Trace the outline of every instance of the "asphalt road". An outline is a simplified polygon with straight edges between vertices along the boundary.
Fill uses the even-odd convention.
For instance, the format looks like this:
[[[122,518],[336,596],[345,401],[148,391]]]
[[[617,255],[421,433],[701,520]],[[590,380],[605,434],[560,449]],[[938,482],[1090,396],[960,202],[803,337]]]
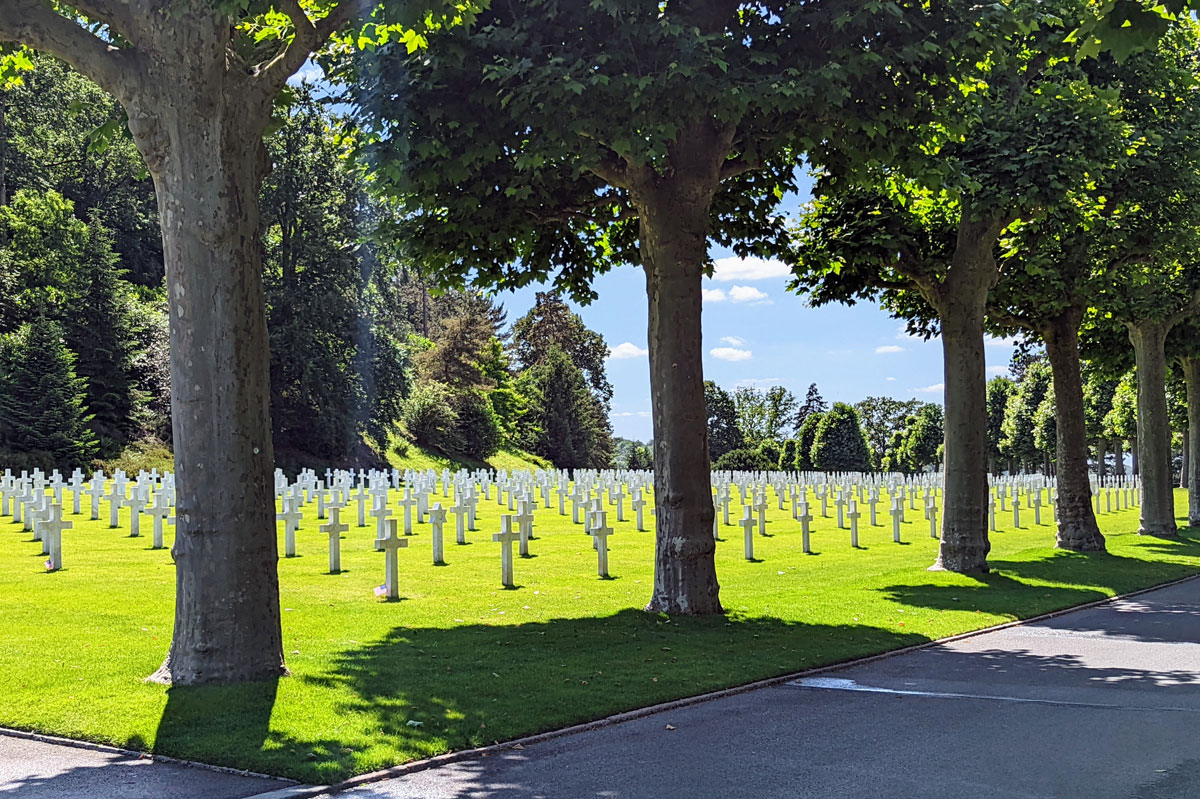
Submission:
[[[400,799],[558,797],[708,797],[757,799],[811,797],[971,799],[1195,799],[1200,796],[1200,579],[1034,624],[1013,627],[779,686],[762,689],[359,788],[338,795],[338,799]]]
[[[487,799],[603,797],[614,798],[760,799],[810,797],[961,799],[1197,799],[1200,795],[1200,578],[1175,586],[1036,623],[1012,627],[841,670],[443,766],[335,794],[338,799]],[[280,789],[283,784],[104,752],[38,743],[0,735],[0,799],[239,799]]]
[[[4,799],[239,799],[283,787],[288,783],[242,776],[142,758],[130,754],[53,744],[0,734],[0,796]]]

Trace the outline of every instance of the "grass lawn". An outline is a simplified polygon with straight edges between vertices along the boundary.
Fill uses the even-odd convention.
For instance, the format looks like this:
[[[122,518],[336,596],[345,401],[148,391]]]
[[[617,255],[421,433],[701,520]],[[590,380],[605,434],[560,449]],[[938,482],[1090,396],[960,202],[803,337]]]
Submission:
[[[299,557],[280,560],[285,651],[292,676],[268,685],[170,690],[141,681],[161,663],[171,636],[174,578],[170,553],[107,526],[107,502],[97,523],[79,515],[64,536],[64,571],[46,574],[37,544],[6,517],[0,526],[0,724],[324,783],[404,761],[555,728],[633,708],[910,645],[1161,583],[1200,571],[1200,534],[1186,529],[1178,540],[1138,538],[1136,509],[1101,515],[1110,553],[1088,556],[1055,552],[1048,514],[1034,527],[1032,511],[1022,509],[1022,529],[1013,529],[1011,512],[997,515],[1004,528],[992,536],[992,575],[978,578],[926,571],[937,550],[920,511],[910,511],[902,546],[892,542],[890,520],[881,501],[878,527],[869,528],[865,505],[858,551],[831,518],[814,521],[813,555],[802,554],[799,526],[772,501],[767,536],[756,538],[756,562],[745,561],[740,527],[723,527],[717,557],[726,617],[698,619],[651,617],[639,611],[650,595],[654,535],[613,521],[609,580],[598,579],[591,539],[554,510],[538,510],[531,558],[515,560],[516,590],[501,589],[499,546],[491,541],[501,511],[494,500],[482,503],[478,527],[465,546],[454,545],[453,516],[447,526],[445,567],[431,564],[429,527],[421,524],[400,557],[401,602],[380,602],[372,590],[383,581],[383,557],[372,549],[374,528],[352,528],[342,543],[342,575],[326,574],[327,536],[316,531],[313,505],[298,535]],[[1177,492],[1177,508],[1186,511],[1186,495]]]

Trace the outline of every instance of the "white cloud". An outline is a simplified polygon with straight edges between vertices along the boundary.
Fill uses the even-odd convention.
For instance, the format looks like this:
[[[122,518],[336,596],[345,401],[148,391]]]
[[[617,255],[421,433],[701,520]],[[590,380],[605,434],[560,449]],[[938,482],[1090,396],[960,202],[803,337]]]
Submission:
[[[620,417],[622,418],[627,417],[635,417],[644,418],[652,416],[650,411],[637,411],[635,412],[620,412],[611,414],[611,416],[615,418]]]
[[[702,289],[702,298],[704,302],[721,302],[727,299],[726,293],[720,289]]]
[[[894,377],[886,377],[885,380],[891,382],[897,381],[896,380],[896,378]]]
[[[1015,337],[998,338],[990,336],[985,336],[985,345],[989,347],[1012,347],[1017,343],[1018,339]]]
[[[731,287],[728,293],[729,298],[735,303],[754,302],[760,302],[768,299],[768,295],[760,290],[750,286],[740,286],[736,285]]]
[[[720,341],[725,344],[736,347],[743,346],[746,342],[742,338],[731,336],[721,337]]]
[[[883,345],[885,346],[880,346],[875,349],[875,354],[891,354],[905,352],[906,348],[896,345]]]
[[[615,347],[610,349],[608,358],[614,360],[638,358],[643,357],[648,355],[648,350],[637,346],[630,342],[625,342]]]
[[[912,334],[907,330],[907,324],[901,324],[898,329],[896,336],[897,340],[920,340],[920,337]]]
[[[729,347],[720,347],[710,350],[710,354],[717,359],[735,362],[749,360],[752,356],[752,352],[748,350]]]
[[[1007,375],[1010,369],[1006,366],[996,365],[987,367],[987,373],[993,375]]]
[[[784,277],[791,274],[789,267],[779,261],[756,258],[743,258],[731,257],[716,260],[714,264],[714,271],[712,279],[723,282],[739,281],[752,281]]]
[[[913,392],[920,393],[936,393],[944,391],[944,383],[939,383],[924,387],[911,389]]]
[[[735,387],[745,387],[762,388],[775,386],[784,383],[779,377],[772,377],[770,378],[748,378],[740,380],[735,384]]]

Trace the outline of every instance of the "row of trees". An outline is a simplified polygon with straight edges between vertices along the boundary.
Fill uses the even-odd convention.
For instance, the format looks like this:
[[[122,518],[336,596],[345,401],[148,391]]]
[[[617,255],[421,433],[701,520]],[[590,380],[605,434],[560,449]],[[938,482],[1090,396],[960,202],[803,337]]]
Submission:
[[[814,383],[810,385],[802,404],[782,385],[765,389],[738,387],[732,394],[708,380],[704,385],[710,458],[717,469],[808,471],[868,471],[875,470],[917,472],[940,462],[943,427],[941,406],[916,400],[899,400],[888,397],[870,397],[855,404],[835,403],[831,409]]]
[[[259,143],[289,77],[314,55],[348,91],[379,192],[399,202],[389,230],[439,283],[521,285],[542,277],[586,300],[592,275],[626,262],[646,270],[658,513],[656,576],[649,610],[685,613],[721,611],[712,537],[700,332],[701,290],[710,237],[746,255],[789,257],[804,291],[829,281],[828,299],[889,293],[887,302],[937,326],[946,351],[945,511],[938,566],[964,572],[987,569],[984,330],[1034,306],[1021,300],[989,318],[989,301],[1014,240],[1024,268],[1004,272],[1057,282],[1030,293],[1061,305],[1034,312],[1054,370],[1062,496],[1059,544],[1079,549],[1101,546],[1079,467],[1083,430],[1077,362],[1079,297],[1109,301],[1104,289],[1076,294],[1069,264],[1137,269],[1137,294],[1164,282],[1187,301],[1151,315],[1146,304],[1110,302],[1105,310],[1127,325],[1137,353],[1140,461],[1147,488],[1143,530],[1167,533],[1160,453],[1166,428],[1162,344],[1190,307],[1186,234],[1196,207],[1190,188],[1197,148],[1189,131],[1195,82],[1186,58],[1187,18],[1157,52],[1120,63],[1096,55],[1094,34],[1126,44],[1124,3],[1118,20],[1096,19],[1085,2],[1010,0],[981,7],[910,2],[864,4],[593,1],[530,0],[521,4],[313,2],[212,4],[172,0],[159,13],[140,15],[118,0],[46,5],[37,0],[10,0],[0,18],[0,38],[44,49],[70,62],[118,98],[157,189],[168,274],[179,504],[177,625],[161,678],[185,682],[261,678],[283,673],[270,473],[268,357],[257,208],[268,157]],[[805,228],[838,234],[793,236],[775,210],[802,160],[822,172],[821,201]],[[231,466],[222,476],[203,469],[216,461]],[[1082,24],[1084,49],[1066,34]]]

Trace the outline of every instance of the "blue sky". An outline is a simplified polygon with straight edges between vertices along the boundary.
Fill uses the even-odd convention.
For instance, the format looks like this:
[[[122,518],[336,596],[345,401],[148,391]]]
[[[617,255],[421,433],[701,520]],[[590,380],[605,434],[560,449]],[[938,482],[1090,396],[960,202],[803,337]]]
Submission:
[[[727,250],[713,247],[712,255],[717,265],[713,279],[704,280],[703,339],[705,377],[730,390],[739,385],[783,385],[802,398],[809,384],[815,382],[826,400],[852,402],[878,395],[942,402],[941,341],[908,338],[901,323],[873,305],[808,307],[804,299],[786,291],[786,268],[779,264],[737,259]],[[609,345],[608,375],[614,387],[612,422],[615,435],[645,441],[652,436],[649,370],[647,355],[647,303],[642,269],[625,266],[599,278],[593,284],[600,298],[586,307],[573,306],[588,326],[602,334]],[[511,322],[531,308],[538,286],[500,294],[495,298],[505,305]],[[989,340],[986,350],[989,375],[1005,373],[1013,348],[1005,341]],[[805,197],[789,197],[784,208],[793,214]]]

